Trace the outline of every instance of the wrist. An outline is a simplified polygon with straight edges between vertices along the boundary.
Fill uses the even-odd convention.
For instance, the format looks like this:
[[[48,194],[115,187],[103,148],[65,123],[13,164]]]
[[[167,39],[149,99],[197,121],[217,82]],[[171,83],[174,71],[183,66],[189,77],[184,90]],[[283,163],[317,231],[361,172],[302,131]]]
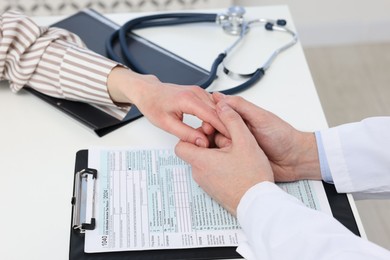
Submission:
[[[142,94],[141,91],[144,84],[144,80],[142,80],[142,75],[136,73],[126,68],[121,66],[117,66],[111,71],[108,77],[107,84],[108,93],[113,101],[117,103],[136,104],[138,100]]]
[[[294,170],[298,180],[306,179],[317,180],[321,180],[321,174],[319,158],[318,151],[315,134],[307,132],[301,132],[299,136],[300,151],[296,154],[298,154],[296,166]]]

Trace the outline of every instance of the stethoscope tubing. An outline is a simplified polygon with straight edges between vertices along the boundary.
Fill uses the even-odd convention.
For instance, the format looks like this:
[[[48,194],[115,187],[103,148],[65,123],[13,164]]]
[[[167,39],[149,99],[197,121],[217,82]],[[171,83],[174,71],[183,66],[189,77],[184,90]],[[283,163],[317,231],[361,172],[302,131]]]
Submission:
[[[128,45],[129,37],[126,36],[131,30],[153,27],[171,26],[172,25],[195,23],[210,22],[215,22],[217,14],[209,14],[187,13],[170,13],[168,14],[159,14],[140,17],[134,19],[127,22],[118,30],[114,32],[106,42],[106,48],[108,57],[118,62],[121,62],[121,58],[116,54],[113,48],[115,42],[119,40],[119,43],[121,47],[121,51],[126,64],[129,68],[139,73],[144,74],[148,74],[148,72],[142,69],[142,65],[138,63],[133,59],[131,54],[128,49]]]
[[[120,57],[116,53],[113,47],[116,42],[119,41],[121,51],[126,65],[131,69],[142,74],[149,74],[141,67],[143,66],[134,60],[128,48],[129,44],[129,37],[126,36],[134,30],[152,27],[158,27],[194,23],[199,23],[216,22],[218,14],[192,13],[167,13],[145,16],[136,18],[127,22],[118,30],[114,32],[106,42],[106,49],[108,57],[118,62],[122,62]],[[225,73],[237,76],[243,78],[250,78],[241,84],[232,88],[220,91],[225,94],[232,95],[247,89],[261,79],[273,61],[279,53],[289,48],[297,42],[297,37],[294,32],[284,27],[286,21],[280,20],[258,19],[243,23],[241,32],[238,39],[222,53],[219,54],[212,64],[209,76],[203,83],[198,85],[206,90],[217,77],[217,72],[218,68],[223,62],[228,53],[241,41],[251,26],[256,23],[264,23],[267,30],[275,30],[289,33],[294,38],[289,43],[275,50],[262,67],[252,73],[243,75],[230,71],[224,66]]]

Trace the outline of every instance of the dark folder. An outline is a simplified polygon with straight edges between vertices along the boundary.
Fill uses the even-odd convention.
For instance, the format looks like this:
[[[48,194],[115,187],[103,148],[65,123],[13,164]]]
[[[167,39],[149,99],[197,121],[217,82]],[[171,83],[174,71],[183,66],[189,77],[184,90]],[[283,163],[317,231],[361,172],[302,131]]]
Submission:
[[[202,259],[229,259],[242,258],[236,251],[235,247],[214,247],[206,248],[184,249],[151,250],[139,251],[109,252],[103,253],[84,253],[84,235],[79,229],[75,229],[74,219],[80,215],[77,211],[75,204],[77,197],[80,197],[82,192],[78,189],[86,189],[86,186],[82,186],[79,181],[78,172],[86,171],[92,174],[96,174],[99,179],[99,173],[92,169],[88,169],[88,150],[80,150],[76,155],[73,196],[72,199],[72,222],[70,230],[70,242],[69,259],[72,260],[122,260],[126,259],[143,260],[149,259],[157,260],[174,259],[172,260],[185,259],[199,260]],[[334,185],[324,183],[326,194],[334,217],[355,234],[360,235],[351,207],[346,194],[341,194],[336,192]],[[83,225],[93,225],[94,221]]]
[[[135,59],[141,62],[143,68],[151,74],[156,75],[161,81],[185,85],[197,85],[202,82],[208,75],[207,71],[139,36],[132,34],[132,38],[129,50]],[[138,109],[134,105],[124,120],[120,120],[87,103],[78,102],[54,98],[40,93],[30,88],[25,88],[30,92],[84,124],[93,130],[98,136],[102,136],[142,116]],[[66,29],[78,35],[84,42],[88,48],[106,57],[105,44],[106,40],[119,26],[102,15],[91,9],[85,9],[67,18],[52,25],[54,27],[58,27]],[[119,44],[115,48],[119,57],[121,57]]]

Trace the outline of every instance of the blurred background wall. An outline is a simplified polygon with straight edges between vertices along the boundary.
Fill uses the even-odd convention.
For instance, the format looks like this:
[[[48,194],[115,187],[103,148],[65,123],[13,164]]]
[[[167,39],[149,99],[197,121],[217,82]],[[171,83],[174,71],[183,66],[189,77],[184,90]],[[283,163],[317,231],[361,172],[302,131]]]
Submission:
[[[304,46],[334,45],[360,43],[368,43],[385,42],[390,41],[390,1],[386,0],[373,0],[369,1],[361,0],[329,0],[325,1],[319,0],[241,0],[237,1],[244,6],[257,5],[274,5],[281,4],[288,5],[293,16],[295,24],[300,35],[300,39]]]
[[[390,1],[386,0],[373,0],[369,1],[359,0],[329,0],[327,1],[317,0],[217,0],[107,0],[0,0],[0,12],[10,9],[18,9],[32,16],[37,15],[67,15],[86,7],[94,8],[96,10],[105,13],[141,11],[180,10],[184,10],[214,8],[225,8],[233,4],[246,6],[259,5],[288,5],[294,18],[294,21],[300,35],[300,39],[304,46],[333,45],[357,43],[366,43],[390,41]]]
[[[91,8],[104,13],[129,12],[156,11],[172,10],[195,9],[214,8],[230,6],[233,1],[231,0],[168,0],[1,0],[0,5],[0,11],[2,12],[9,9],[18,9],[30,15],[67,15],[86,7]]]

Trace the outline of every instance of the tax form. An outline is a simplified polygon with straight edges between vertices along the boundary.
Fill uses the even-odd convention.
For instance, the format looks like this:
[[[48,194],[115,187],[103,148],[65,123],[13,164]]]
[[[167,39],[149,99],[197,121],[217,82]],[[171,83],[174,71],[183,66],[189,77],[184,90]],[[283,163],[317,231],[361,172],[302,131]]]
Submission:
[[[236,247],[244,235],[236,219],[202,190],[192,179],[190,166],[175,155],[173,149],[94,148],[89,150],[88,161],[89,168],[93,168],[98,170],[95,192],[95,208],[91,199],[92,187],[88,186],[87,217],[95,209],[96,226],[95,230],[86,230],[85,239],[85,253],[98,252],[162,249],[197,248],[202,247]],[[292,183],[278,185],[287,192],[297,197],[309,207],[324,211],[330,210],[325,193],[317,192],[311,181]]]

